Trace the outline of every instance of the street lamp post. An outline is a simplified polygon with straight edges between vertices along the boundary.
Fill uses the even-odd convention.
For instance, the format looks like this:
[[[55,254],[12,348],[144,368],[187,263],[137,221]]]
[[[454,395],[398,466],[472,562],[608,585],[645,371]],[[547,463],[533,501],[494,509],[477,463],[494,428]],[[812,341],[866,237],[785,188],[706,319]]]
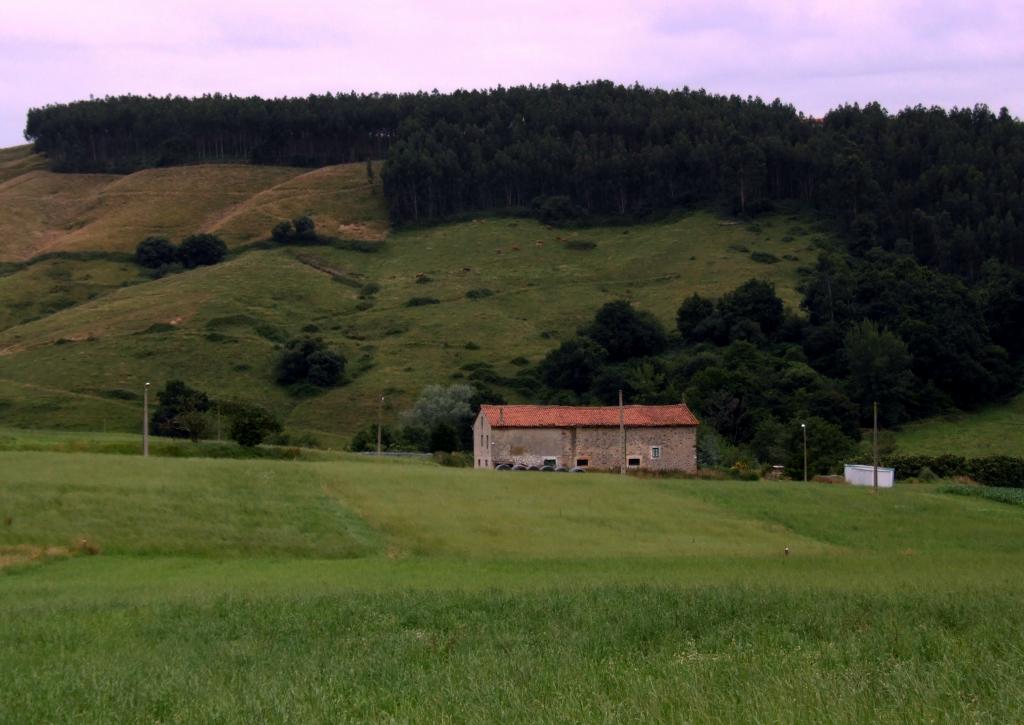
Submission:
[[[144,409],[143,432],[143,453],[144,457],[148,457],[149,453],[149,425],[148,402],[148,393],[150,386],[150,382],[146,382],[144,385]]]
[[[378,402],[377,431],[376,454],[379,458],[381,454],[382,446],[382,408],[385,396],[381,395]]]
[[[804,470],[804,482],[808,482],[808,469],[807,446],[807,429],[805,423],[801,423],[801,427],[803,436],[803,448]]]

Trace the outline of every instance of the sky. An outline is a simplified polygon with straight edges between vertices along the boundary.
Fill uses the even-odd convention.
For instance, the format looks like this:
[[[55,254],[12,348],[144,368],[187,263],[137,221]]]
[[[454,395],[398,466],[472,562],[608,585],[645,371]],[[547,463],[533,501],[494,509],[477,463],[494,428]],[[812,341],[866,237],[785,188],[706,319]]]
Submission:
[[[1024,0],[681,0],[606,0],[424,1],[402,0],[164,0],[158,3],[133,0],[0,0],[0,148],[21,143],[27,109],[51,103],[117,94],[194,95],[216,92],[273,97],[339,92],[442,90],[605,79],[665,88],[704,88],[713,93],[778,98],[815,117],[842,103],[878,101],[893,113],[909,105],[972,106],[979,102],[1024,116]]]

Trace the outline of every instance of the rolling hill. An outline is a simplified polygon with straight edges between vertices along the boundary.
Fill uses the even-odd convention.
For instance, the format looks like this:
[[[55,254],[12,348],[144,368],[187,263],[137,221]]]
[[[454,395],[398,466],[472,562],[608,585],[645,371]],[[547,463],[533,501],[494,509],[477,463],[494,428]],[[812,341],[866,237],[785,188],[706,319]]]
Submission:
[[[373,418],[378,395],[386,394],[389,417],[408,406],[424,385],[458,379],[464,366],[487,361],[502,375],[516,372],[515,358],[535,361],[589,318],[602,302],[626,297],[670,325],[680,300],[696,291],[714,297],[755,275],[772,280],[787,303],[796,305],[797,267],[813,261],[823,240],[812,218],[780,213],[751,228],[702,211],[653,224],[564,231],[527,219],[487,218],[389,233],[379,187],[369,185],[363,164],[336,166],[311,171],[274,167],[217,165],[148,170],[125,176],[49,173],[24,149],[3,152],[21,172],[0,185],[0,258],[9,262],[0,289],[0,413],[8,425],[123,430],[136,428],[142,382],[181,378],[215,395],[241,398],[267,405],[284,417],[288,430],[344,437]],[[352,383],[314,398],[293,399],[270,381],[276,346],[304,330],[324,336],[347,356]],[[162,234],[175,239],[198,230],[216,232],[237,252],[223,264],[152,280],[125,257],[145,235]],[[366,253],[327,246],[245,248],[248,243],[265,239],[276,220],[309,213],[322,230],[339,237],[386,239],[381,252]],[[756,251],[774,254],[778,263],[759,263],[750,257]],[[414,296],[437,300],[436,305],[406,306]],[[360,289],[371,282],[381,289],[361,300]],[[471,290],[486,290],[475,300],[466,296]]]

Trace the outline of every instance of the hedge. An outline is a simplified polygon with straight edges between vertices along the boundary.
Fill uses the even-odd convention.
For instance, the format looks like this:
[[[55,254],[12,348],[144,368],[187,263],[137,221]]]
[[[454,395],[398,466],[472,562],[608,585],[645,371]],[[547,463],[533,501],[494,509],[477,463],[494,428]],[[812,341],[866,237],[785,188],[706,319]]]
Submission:
[[[1024,488],[1024,458],[1005,456],[994,456],[973,458],[951,455],[939,456],[895,456],[887,459],[885,463],[894,468],[896,477],[901,479],[918,477],[923,469],[927,467],[940,478],[949,478],[955,476],[967,476],[984,485],[1001,487]]]

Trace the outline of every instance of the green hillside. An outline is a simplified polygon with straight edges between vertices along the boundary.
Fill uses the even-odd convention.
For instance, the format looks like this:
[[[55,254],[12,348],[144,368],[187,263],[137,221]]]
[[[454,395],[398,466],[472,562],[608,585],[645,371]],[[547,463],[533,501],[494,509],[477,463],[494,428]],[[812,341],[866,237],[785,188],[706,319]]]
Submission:
[[[515,373],[514,357],[536,361],[590,317],[604,301],[626,297],[671,325],[680,300],[696,291],[714,297],[755,275],[772,280],[787,303],[796,305],[797,267],[814,262],[818,251],[813,219],[781,213],[750,228],[702,211],[657,224],[564,231],[529,220],[489,218],[388,234],[382,252],[363,253],[322,246],[247,250],[221,264],[152,281],[132,263],[115,258],[58,258],[10,268],[0,285],[0,414],[7,425],[129,431],[137,426],[142,382],[181,378],[219,397],[239,397],[269,406],[284,418],[289,430],[344,437],[373,416],[376,397],[386,392],[389,417],[407,406],[425,384],[451,381],[463,365],[486,360],[506,376]],[[379,191],[367,183],[363,164],[312,171],[240,166],[197,166],[145,171],[122,178],[29,171],[0,186],[0,207],[39,223],[27,237],[4,229],[0,258],[19,260],[36,251],[129,252],[143,235],[162,233],[176,238],[198,229],[215,230],[233,247],[265,237],[275,220],[310,213],[322,230],[342,236],[384,239],[386,226]],[[276,345],[305,329],[313,329],[344,352],[353,382],[313,399],[294,400],[270,381]],[[769,252],[780,261],[766,264],[751,260],[752,251]],[[370,299],[360,299],[360,288],[370,282],[381,287]],[[412,297],[436,298],[439,304],[405,307]],[[474,301],[465,294],[481,288],[494,294]],[[594,242],[593,249],[570,249],[571,240]]]
[[[0,721],[224,721],[282,720],[525,721],[549,720],[814,721],[825,710],[835,722],[1018,721],[1024,716],[1018,664],[1024,647],[1019,619],[1024,508],[943,493],[935,486],[904,486],[875,495],[866,489],[796,483],[653,480],[594,474],[574,476],[447,469],[428,464],[345,460],[308,463],[151,458],[73,453],[0,452],[0,650]]]
[[[1024,457],[1024,395],[1019,395],[1004,405],[991,406],[976,412],[929,419],[909,424],[895,434],[895,441],[900,451],[931,455],[951,454],[970,457],[1000,455]]]

